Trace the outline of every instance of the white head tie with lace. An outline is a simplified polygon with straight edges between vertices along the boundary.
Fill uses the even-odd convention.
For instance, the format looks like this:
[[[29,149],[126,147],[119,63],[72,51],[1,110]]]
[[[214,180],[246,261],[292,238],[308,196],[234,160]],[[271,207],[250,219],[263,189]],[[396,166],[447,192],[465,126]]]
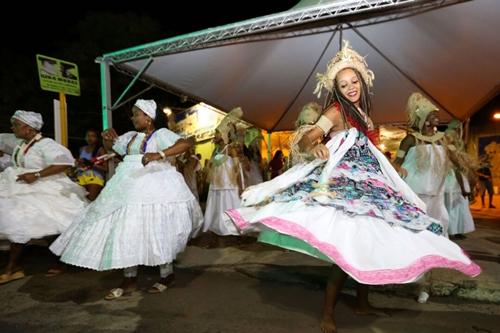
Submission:
[[[44,123],[41,114],[36,112],[20,110],[17,110],[11,118],[12,119],[16,119],[26,124],[34,129],[38,131],[40,131]]]
[[[154,100],[150,100],[138,99],[134,105],[135,106],[137,107],[147,115],[154,120],[155,120],[156,116],[156,110],[157,106],[155,101]]]

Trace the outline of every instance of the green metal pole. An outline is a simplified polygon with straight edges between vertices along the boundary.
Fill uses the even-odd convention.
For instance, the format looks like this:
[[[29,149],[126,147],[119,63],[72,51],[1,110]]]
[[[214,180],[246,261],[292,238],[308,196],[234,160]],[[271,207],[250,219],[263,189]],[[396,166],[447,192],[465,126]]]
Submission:
[[[112,110],[119,104],[126,94],[131,88],[142,74],[146,71],[149,66],[153,61],[153,59],[152,57],[148,59],[148,60],[143,66],[139,72],[135,75],[133,79],[126,88],[123,92],[115,102],[112,107]]]
[[[103,60],[100,63],[101,85],[101,96],[102,118],[102,124],[103,130],[107,129],[112,127],[111,98],[110,73],[109,69],[109,65],[107,61]]]

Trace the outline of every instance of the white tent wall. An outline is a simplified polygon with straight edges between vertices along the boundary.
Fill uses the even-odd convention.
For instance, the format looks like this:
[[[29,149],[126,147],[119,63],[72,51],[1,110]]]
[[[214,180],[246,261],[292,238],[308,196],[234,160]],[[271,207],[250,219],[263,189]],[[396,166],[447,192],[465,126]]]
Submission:
[[[500,12],[500,0],[476,0],[471,1],[440,1],[440,7],[414,14],[409,9],[408,14],[395,17],[393,13],[381,10],[362,17],[343,17],[342,39],[347,39],[360,54],[365,55],[369,67],[375,72],[374,103],[374,122],[381,124],[406,122],[405,106],[408,96],[414,91],[423,91],[441,107],[443,120],[449,120],[452,116],[464,120],[485,104],[500,91],[500,38],[498,32],[498,19]],[[301,106],[317,98],[313,94],[316,73],[325,71],[328,62],[338,50],[340,33],[334,31],[339,23],[339,19],[328,19],[305,24],[298,24],[286,30],[276,31],[264,31],[253,35],[228,39],[218,43],[200,44],[198,48],[167,54],[153,55],[154,60],[143,77],[167,86],[174,90],[185,93],[225,110],[240,106],[244,109],[246,120],[262,128],[275,131],[291,129]],[[138,72],[146,60],[134,60],[115,65],[131,72]],[[436,1],[415,1],[422,4],[437,3]]]

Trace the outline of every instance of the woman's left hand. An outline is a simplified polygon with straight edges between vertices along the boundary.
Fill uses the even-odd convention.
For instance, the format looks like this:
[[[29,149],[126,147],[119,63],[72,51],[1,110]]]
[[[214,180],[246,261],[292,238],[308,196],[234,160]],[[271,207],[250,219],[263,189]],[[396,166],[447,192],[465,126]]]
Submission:
[[[39,178],[34,174],[36,173],[24,173],[26,174],[22,174],[18,175],[16,181],[23,181],[27,183],[28,184],[30,184],[36,181]]]
[[[149,163],[153,161],[156,161],[161,159],[161,155],[158,153],[145,153],[143,156],[142,160],[142,164],[145,166]]]

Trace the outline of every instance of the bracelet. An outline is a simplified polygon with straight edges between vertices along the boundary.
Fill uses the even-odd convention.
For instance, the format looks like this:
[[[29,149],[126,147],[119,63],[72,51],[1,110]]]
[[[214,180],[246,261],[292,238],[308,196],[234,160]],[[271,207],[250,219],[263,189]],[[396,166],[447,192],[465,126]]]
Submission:
[[[325,135],[328,134],[333,125],[332,121],[328,118],[326,116],[322,115],[315,124],[315,126],[319,127],[324,133]]]
[[[161,157],[161,159],[165,159],[166,158],[166,154],[161,150],[157,153],[159,153]]]

